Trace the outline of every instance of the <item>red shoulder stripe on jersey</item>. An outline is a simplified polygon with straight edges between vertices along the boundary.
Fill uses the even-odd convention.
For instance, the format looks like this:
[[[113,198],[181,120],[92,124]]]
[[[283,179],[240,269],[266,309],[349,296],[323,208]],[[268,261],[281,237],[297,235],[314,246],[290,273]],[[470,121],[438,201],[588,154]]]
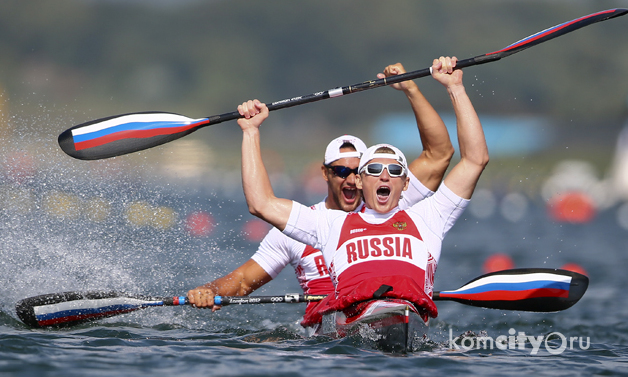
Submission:
[[[312,254],[316,253],[320,253],[321,251],[312,247],[313,246],[306,245],[301,258],[304,258]]]

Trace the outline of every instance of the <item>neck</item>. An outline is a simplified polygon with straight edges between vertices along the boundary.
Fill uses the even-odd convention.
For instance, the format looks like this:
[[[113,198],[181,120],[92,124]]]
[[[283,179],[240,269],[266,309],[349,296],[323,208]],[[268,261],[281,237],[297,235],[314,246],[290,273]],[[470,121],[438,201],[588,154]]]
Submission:
[[[375,223],[382,223],[386,221],[399,211],[399,207],[395,207],[390,211],[385,213],[379,212],[369,208],[365,207],[364,212],[360,214],[365,220]]]
[[[381,212],[373,209],[371,208],[365,207],[364,212],[364,213],[368,213],[369,215],[386,217],[390,215],[399,211],[399,207],[397,206],[386,212]]]
[[[328,195],[326,199],[325,200],[325,205],[327,209],[338,210],[340,210],[339,206],[333,201],[332,197],[328,192]]]

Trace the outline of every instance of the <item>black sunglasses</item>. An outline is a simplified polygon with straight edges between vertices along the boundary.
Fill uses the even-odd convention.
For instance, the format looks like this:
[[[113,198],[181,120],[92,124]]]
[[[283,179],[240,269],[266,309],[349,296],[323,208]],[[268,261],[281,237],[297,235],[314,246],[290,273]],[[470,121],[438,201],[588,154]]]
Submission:
[[[335,175],[343,179],[345,179],[351,175],[352,173],[356,175],[358,174],[358,168],[353,169],[345,166],[337,166],[325,165],[325,167],[331,169]]]

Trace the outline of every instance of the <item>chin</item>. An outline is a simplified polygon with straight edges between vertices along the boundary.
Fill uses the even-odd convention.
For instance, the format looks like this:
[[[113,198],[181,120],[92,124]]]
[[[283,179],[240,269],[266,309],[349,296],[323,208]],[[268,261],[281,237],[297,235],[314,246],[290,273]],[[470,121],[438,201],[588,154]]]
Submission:
[[[390,211],[393,207],[387,206],[389,205],[382,206],[380,205],[375,208],[376,211],[380,213],[386,213]]]
[[[392,210],[396,207],[396,204],[392,203],[390,200],[385,203],[382,204],[382,203],[377,202],[374,208],[377,212],[384,213],[386,213]]]
[[[356,210],[359,206],[361,202],[357,202],[352,204],[343,203],[343,205],[341,205],[341,209],[346,212],[352,212]]]

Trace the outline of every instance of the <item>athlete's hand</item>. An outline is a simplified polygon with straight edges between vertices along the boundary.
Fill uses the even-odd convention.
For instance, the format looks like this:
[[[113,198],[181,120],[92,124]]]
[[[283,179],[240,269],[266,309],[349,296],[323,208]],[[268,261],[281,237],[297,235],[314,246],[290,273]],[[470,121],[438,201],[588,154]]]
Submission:
[[[237,122],[243,131],[246,131],[248,129],[254,129],[259,128],[266,118],[268,117],[269,111],[265,104],[256,99],[245,102],[238,106],[237,110],[244,118],[239,118]]]
[[[438,59],[434,59],[432,67],[432,74],[433,78],[448,88],[460,85],[462,85],[462,78],[463,74],[461,70],[457,70],[455,69],[457,61],[457,57],[442,57],[442,56]]]
[[[377,74],[377,78],[381,79],[405,73],[407,72],[401,63],[398,63],[387,66],[382,73]],[[392,88],[406,92],[412,89],[417,88],[417,86],[415,82],[411,80],[408,80],[403,82],[390,85]]]
[[[212,289],[204,286],[200,286],[189,291],[187,295],[189,301],[192,306],[199,308],[211,308],[213,312],[220,309],[220,305],[214,305],[214,298],[216,294]]]

